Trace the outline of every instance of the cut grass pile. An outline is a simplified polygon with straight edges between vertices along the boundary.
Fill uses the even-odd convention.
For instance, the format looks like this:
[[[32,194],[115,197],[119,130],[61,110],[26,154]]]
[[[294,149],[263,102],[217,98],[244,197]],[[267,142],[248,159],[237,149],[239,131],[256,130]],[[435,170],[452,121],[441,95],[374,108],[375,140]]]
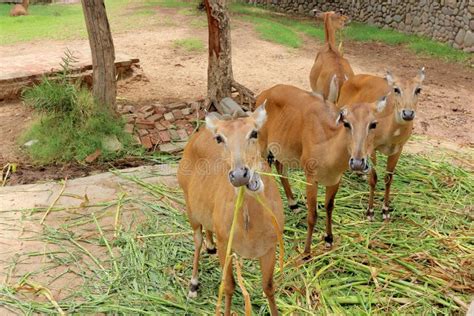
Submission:
[[[68,54],[63,60],[63,72],[55,79],[43,78],[40,83],[24,90],[23,97],[26,104],[36,111],[39,117],[35,123],[25,133],[20,139],[21,143],[33,142],[33,144],[24,148],[34,162],[41,164],[61,163],[73,161],[82,162],[89,155],[100,149],[100,162],[118,158],[132,151],[139,152],[132,144],[132,136],[124,131],[124,123],[121,118],[116,118],[106,106],[99,105],[88,90],[69,80],[69,66],[74,60],[72,56]],[[112,141],[122,148],[115,149],[108,146]]]
[[[450,158],[434,161],[424,156],[407,154],[402,157],[392,186],[394,210],[391,223],[382,223],[380,211],[382,192],[377,195],[379,211],[374,222],[366,222],[364,212],[367,201],[367,184],[354,175],[346,175],[336,201],[334,216],[335,243],[333,249],[325,250],[321,239],[324,229],[324,211],[320,210],[313,243],[313,255],[310,261],[302,263],[301,258],[306,232],[306,212],[294,213],[286,209],[285,242],[285,271],[275,268],[276,298],[279,309],[284,315],[293,313],[299,315],[360,314],[463,314],[474,293],[473,257],[474,253],[473,196],[474,176],[468,171],[453,165]],[[116,314],[143,314],[210,315],[214,313],[220,279],[220,271],[217,258],[203,253],[200,263],[200,286],[198,299],[186,299],[191,272],[193,251],[192,232],[183,211],[183,198],[179,190],[162,185],[152,185],[139,178],[130,178],[155,199],[156,203],[145,202],[149,199],[127,197],[122,203],[138,203],[144,216],[137,228],[130,228],[131,223],[120,223],[123,228],[113,239],[113,232],[98,229],[85,240],[75,239],[77,224],[68,223],[57,228],[46,227],[40,238],[45,242],[62,247],[62,251],[45,257],[53,266],[66,265],[70,267],[69,271],[80,275],[84,284],[58,304],[66,313],[77,314],[111,313]],[[0,286],[0,304],[23,313],[56,313],[54,304],[30,299],[15,291],[12,285]],[[257,316],[269,314],[266,300],[262,294],[258,262],[246,260],[243,269],[244,284],[250,294],[253,311]],[[107,260],[79,260],[80,256],[91,257],[83,248],[89,246],[102,246]],[[238,287],[233,302],[233,311],[243,311],[244,302]],[[298,197],[302,199],[304,188],[300,182],[292,181]],[[25,281],[47,271],[41,270],[24,276]],[[304,179],[302,172],[293,172],[291,176],[300,180]],[[94,223],[93,215],[88,215],[80,220]],[[383,181],[379,181],[379,189],[383,188]],[[324,197],[320,189],[319,202]],[[377,168],[382,175],[383,165]],[[104,215],[97,211],[97,218]]]
[[[263,8],[239,2],[235,2],[230,5],[231,12],[247,21],[254,23],[257,31],[263,39],[278,43],[292,48],[299,47],[302,42],[300,34],[301,33],[319,40],[324,40],[324,32],[323,25],[319,22],[306,18],[290,18],[285,16]],[[361,23],[351,23],[345,30],[345,39],[356,41],[371,42],[380,42],[391,45],[404,45],[414,52],[439,58],[450,61],[465,62],[471,58],[470,54],[453,48],[446,44],[442,43],[419,36],[406,34],[393,30],[387,30]],[[273,30],[283,29],[281,34]]]
[[[183,49],[189,52],[199,52],[204,51],[204,44],[201,39],[193,38],[186,38],[188,39],[183,39],[175,40],[174,43],[174,47]]]

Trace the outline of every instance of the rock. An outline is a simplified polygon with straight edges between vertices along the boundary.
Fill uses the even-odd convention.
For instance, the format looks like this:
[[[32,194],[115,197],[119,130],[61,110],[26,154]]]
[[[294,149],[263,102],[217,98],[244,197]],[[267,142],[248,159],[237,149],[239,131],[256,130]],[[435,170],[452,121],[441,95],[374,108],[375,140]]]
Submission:
[[[244,112],[240,106],[232,99],[229,97],[225,97],[227,98],[222,99],[220,103],[224,113],[221,114],[235,115],[233,114],[236,112],[240,115],[244,115]]]
[[[398,15],[396,15],[393,17],[394,21],[396,21],[398,23],[402,21],[402,16]]]
[[[173,113],[169,112],[167,113],[165,113],[164,116],[165,120],[171,122],[173,122],[175,119]]]
[[[125,132],[130,133],[128,134],[132,134],[134,129],[134,125],[132,124],[126,124],[124,128]]]
[[[168,131],[171,138],[171,140],[176,141],[180,140],[180,137],[176,130],[171,129],[171,130]]]
[[[143,146],[147,149],[149,149],[153,148],[153,145],[151,137],[149,135],[145,135],[147,136],[140,137],[140,141]]]
[[[469,24],[469,28],[472,30],[474,30],[474,20],[471,20]]]
[[[171,154],[179,152],[183,150],[185,145],[186,145],[186,142],[178,142],[174,143],[169,143],[160,145],[159,148],[160,151],[163,152]]]
[[[163,143],[166,143],[171,141],[171,139],[170,135],[168,131],[160,131],[158,134],[160,138]]]
[[[454,40],[456,44],[461,45],[462,45],[463,42],[466,34],[467,33],[463,30],[465,29],[460,29],[457,34]]]
[[[115,135],[107,135],[102,141],[102,146],[105,150],[109,151],[114,152],[120,151],[123,147],[123,146],[120,141],[119,141]]]
[[[24,147],[30,147],[39,142],[40,141],[36,139],[32,139],[34,140],[31,140],[23,144]]]
[[[464,47],[469,47],[474,46],[474,33],[472,31],[468,31],[465,36],[464,39]]]
[[[89,155],[85,158],[85,162],[87,163],[91,163],[98,159],[101,154],[101,150],[99,149],[98,148],[95,152]]]

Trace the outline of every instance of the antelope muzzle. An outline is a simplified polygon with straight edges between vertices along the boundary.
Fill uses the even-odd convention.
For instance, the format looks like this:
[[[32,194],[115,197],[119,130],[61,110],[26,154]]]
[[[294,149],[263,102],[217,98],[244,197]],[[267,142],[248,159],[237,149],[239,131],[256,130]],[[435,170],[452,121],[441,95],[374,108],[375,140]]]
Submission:
[[[402,119],[406,121],[412,121],[415,117],[415,111],[407,109],[403,109],[401,115]]]
[[[251,174],[250,169],[244,166],[239,166],[229,172],[229,180],[234,187],[238,187],[249,184]]]
[[[351,157],[349,161],[349,166],[352,171],[366,173],[370,170],[370,166],[368,160],[369,159],[361,158],[355,158]]]

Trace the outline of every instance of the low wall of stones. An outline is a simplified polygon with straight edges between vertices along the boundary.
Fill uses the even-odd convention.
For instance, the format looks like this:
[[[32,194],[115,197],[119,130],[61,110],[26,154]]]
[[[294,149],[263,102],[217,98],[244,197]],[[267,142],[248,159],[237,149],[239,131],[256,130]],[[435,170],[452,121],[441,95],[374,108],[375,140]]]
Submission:
[[[474,52],[474,0],[251,0],[252,3],[267,4],[273,6],[276,10],[292,14],[308,15],[313,16],[313,8],[321,11],[342,10],[354,20],[364,22],[381,27],[395,29],[407,33],[419,34],[449,44],[454,47],[469,52]]]

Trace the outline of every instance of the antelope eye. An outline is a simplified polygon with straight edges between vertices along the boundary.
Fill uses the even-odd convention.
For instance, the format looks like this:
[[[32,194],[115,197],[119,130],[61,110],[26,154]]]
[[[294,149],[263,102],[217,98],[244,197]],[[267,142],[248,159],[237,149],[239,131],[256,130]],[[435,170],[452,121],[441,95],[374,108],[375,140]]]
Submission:
[[[351,127],[350,123],[349,123],[345,121],[344,120],[343,124],[345,128],[351,129]]]
[[[371,124],[370,122],[369,129],[375,129],[377,126],[377,122],[372,122]]]
[[[421,92],[421,88],[416,88],[415,91],[415,95],[419,95]]]
[[[394,92],[397,94],[401,94],[401,90],[397,87],[395,89],[394,87]]]
[[[216,138],[215,139],[218,144],[221,143],[225,142],[224,141],[223,137],[219,135],[218,135],[214,137]]]
[[[258,135],[258,131],[254,130],[253,130],[250,135],[249,138],[252,139],[257,139]]]

